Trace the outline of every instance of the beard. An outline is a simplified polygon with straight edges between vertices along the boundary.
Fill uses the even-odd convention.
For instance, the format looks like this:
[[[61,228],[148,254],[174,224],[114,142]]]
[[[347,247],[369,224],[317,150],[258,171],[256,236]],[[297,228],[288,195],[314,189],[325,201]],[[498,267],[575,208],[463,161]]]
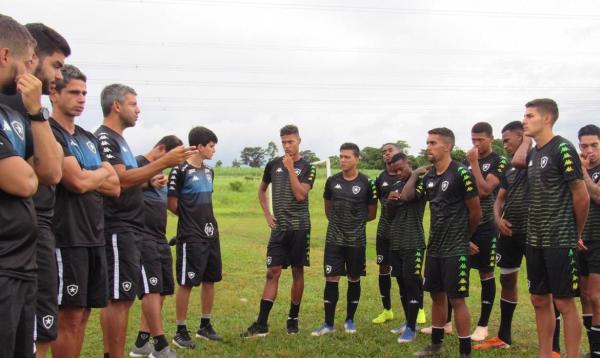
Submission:
[[[10,82],[6,83],[2,85],[1,90],[2,94],[10,96],[15,95],[18,93],[16,80],[18,72],[15,64],[13,64],[13,65],[10,71],[11,71]]]
[[[55,86],[54,85],[53,81],[46,79],[42,71],[42,65],[43,61],[40,60],[40,62],[38,66],[34,72],[34,76],[38,78],[42,83],[42,94],[45,95],[49,95],[51,88]]]

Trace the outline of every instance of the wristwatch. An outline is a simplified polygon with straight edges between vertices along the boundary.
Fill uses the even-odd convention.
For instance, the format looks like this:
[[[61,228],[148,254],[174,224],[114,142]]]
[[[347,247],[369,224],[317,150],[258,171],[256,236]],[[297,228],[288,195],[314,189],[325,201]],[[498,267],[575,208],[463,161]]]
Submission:
[[[41,107],[39,112],[35,114],[28,114],[28,116],[29,120],[33,121],[42,122],[48,121],[49,117],[50,119],[50,114],[47,108],[43,107]]]

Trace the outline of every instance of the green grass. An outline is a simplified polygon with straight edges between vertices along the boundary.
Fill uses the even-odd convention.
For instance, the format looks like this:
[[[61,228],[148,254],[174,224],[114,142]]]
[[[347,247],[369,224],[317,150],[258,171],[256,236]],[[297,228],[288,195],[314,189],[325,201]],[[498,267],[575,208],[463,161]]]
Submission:
[[[277,299],[270,316],[270,334],[266,339],[242,340],[238,336],[256,317],[265,276],[265,256],[269,233],[256,197],[257,189],[262,173],[259,169],[216,168],[214,208],[219,225],[223,260],[223,281],[216,285],[216,296],[213,314],[213,323],[218,332],[224,336],[224,341],[217,343],[197,340],[197,348],[192,351],[178,351],[179,357],[220,356],[267,357],[400,356],[404,357],[429,343],[429,336],[419,335],[415,343],[400,346],[389,330],[403,322],[396,283],[392,288],[392,301],[396,319],[384,325],[374,325],[370,322],[381,310],[377,281],[378,268],[375,262],[375,221],[368,225],[367,275],[362,281],[362,294],[356,317],[357,335],[346,335],[340,330],[346,307],[345,300],[346,280],[341,281],[336,323],[338,334],[317,338],[310,336],[310,331],[323,322],[323,286],[322,265],[326,220],[324,216],[322,196],[325,179],[324,170],[319,169],[317,180],[310,195],[312,223],[311,267],[306,270],[305,291],[300,314],[301,334],[291,337],[285,333],[285,322],[290,299],[289,292],[291,277],[288,269],[282,276]],[[515,313],[512,350],[486,352],[485,357],[524,357],[537,355],[537,342],[533,310],[529,300],[524,268],[520,273],[519,284],[520,303]],[[88,325],[82,357],[100,357],[102,353],[102,338],[96,310]],[[479,300],[480,285],[477,273],[473,271],[471,277],[471,296],[468,300],[474,328],[479,314],[480,305]],[[175,330],[175,318],[174,297],[168,297],[165,303],[164,314],[165,327],[169,342]],[[130,316],[126,349],[128,350],[136,337],[140,313],[140,303],[136,302],[131,311]],[[199,289],[194,289],[187,323],[190,330],[198,327],[200,310]],[[490,323],[490,334],[495,334],[498,328],[500,287],[498,281],[498,292]],[[453,335],[445,338],[446,357],[455,357],[458,351],[458,338]],[[169,216],[168,238],[175,234],[177,217]],[[233,181],[243,181],[242,192],[232,192],[228,184]],[[426,295],[425,307],[430,320],[430,298]],[[425,219],[425,230],[429,228],[428,213]],[[369,170],[367,174],[374,178],[377,173]]]

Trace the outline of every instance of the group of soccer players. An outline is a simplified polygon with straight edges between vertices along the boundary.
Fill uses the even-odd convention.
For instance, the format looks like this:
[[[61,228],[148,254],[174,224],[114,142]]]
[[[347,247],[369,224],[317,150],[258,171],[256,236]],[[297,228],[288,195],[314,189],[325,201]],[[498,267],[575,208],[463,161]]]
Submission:
[[[189,147],[174,135],[165,136],[144,155],[134,156],[122,133],[135,125],[140,112],[135,89],[121,84],[106,85],[101,94],[102,122],[93,134],[74,123],[86,108],[86,76],[79,68],[63,63],[72,51],[64,38],[48,26],[37,23],[23,26],[8,16],[0,15],[0,218],[0,316],[3,321],[1,357],[44,357],[50,348],[54,357],[77,357],[80,353],[91,308],[100,308],[105,357],[124,357],[129,310],[137,297],[141,300],[140,327],[129,356],[176,357],[164,334],[162,308],[166,296],[175,293],[177,330],[171,343],[180,348],[195,348],[186,324],[191,288],[201,286],[202,313],[195,337],[221,341],[210,320],[216,284],[223,278],[218,226],[212,210],[214,171],[203,163],[213,157],[218,137],[206,127],[194,127],[188,134]],[[392,142],[381,146],[386,168],[374,182],[358,170],[360,151],[356,143],[342,143],[339,154],[341,171],[327,179],[323,196],[328,221],[324,258],[324,323],[310,333],[316,337],[336,332],[335,317],[341,276],[348,277],[345,333],[357,333],[354,317],[361,297],[361,277],[366,275],[366,224],[377,217],[378,200],[382,206],[376,241],[382,311],[373,321],[376,325],[391,320],[391,275],[397,278],[405,323],[392,330],[400,343],[414,342],[419,323],[424,323],[423,291],[431,293],[431,326],[420,331],[431,335],[431,343],[413,355],[423,357],[442,353],[444,335],[452,332],[451,311],[459,339],[459,356],[469,357],[473,349],[510,348],[512,319],[517,302],[517,277],[524,256],[536,321],[540,357],[558,356],[558,328],[563,321],[567,358],[579,355],[581,330],[575,298],[580,295],[592,358],[600,356],[600,128],[590,124],[578,131],[580,154],[568,140],[552,133],[559,109],[552,99],[539,99],[527,102],[524,119],[506,124],[501,136],[510,161],[492,151],[493,129],[487,122],[476,123],[471,130],[473,146],[462,164],[451,159],[455,136],[448,127],[428,130],[426,154],[431,164],[414,170],[409,158]],[[287,125],[279,131],[285,154],[266,165],[257,195],[271,233],[267,248],[267,273],[257,319],[240,335],[245,339],[269,334],[268,317],[276,297],[282,269],[292,267],[291,301],[286,325],[288,334],[299,333],[299,315],[304,286],[304,267],[309,265],[311,225],[308,198],[316,177],[316,168],[300,157],[300,135],[297,126]],[[471,317],[465,299],[469,294],[469,269],[478,269],[481,281],[481,311],[475,332],[471,333]],[[488,340],[488,324],[496,293],[495,266],[500,266],[500,326],[497,336]],[[178,216],[175,273],[178,286],[175,290],[171,249],[166,239],[167,210]],[[429,238],[425,240],[423,218],[427,201],[430,212]],[[42,106],[41,95],[49,95],[52,112]],[[267,190],[271,186],[272,211]]]

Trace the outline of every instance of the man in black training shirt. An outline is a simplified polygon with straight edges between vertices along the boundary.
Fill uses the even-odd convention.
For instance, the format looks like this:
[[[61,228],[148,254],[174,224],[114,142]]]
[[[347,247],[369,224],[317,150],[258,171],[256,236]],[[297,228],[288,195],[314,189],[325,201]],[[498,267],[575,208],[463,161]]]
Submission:
[[[579,294],[578,268],[576,248],[585,248],[581,239],[589,208],[589,198],[582,175],[581,164],[577,151],[569,141],[553,133],[553,126],[558,118],[558,107],[552,99],[537,99],[527,103],[523,122],[525,134],[535,140],[536,144],[528,154],[528,178],[529,210],[526,255],[527,271],[532,302],[535,310],[540,356],[549,357],[552,353],[552,338],[555,325],[555,317],[552,304],[553,300],[563,319],[567,357],[577,357],[581,335],[581,328],[574,298]]]
[[[0,285],[3,289],[0,298],[0,318],[4,324],[0,336],[3,346],[0,356],[5,357],[21,356],[30,357],[34,355],[34,336],[36,288],[36,253],[37,224],[32,197],[37,190],[38,183],[53,185],[60,181],[62,152],[54,139],[48,122],[49,112],[41,106],[42,82],[32,74],[36,67],[36,58],[33,53],[37,43],[27,29],[8,16],[0,15],[0,93],[9,96],[20,94],[25,116],[5,105],[0,105],[0,167],[2,174],[0,189]],[[31,166],[24,161],[29,159]]]
[[[471,348],[470,327],[470,315],[465,300],[469,293],[469,263],[468,254],[477,248],[470,240],[479,223],[481,215],[478,193],[474,178],[466,167],[452,160],[451,155],[455,140],[453,132],[446,128],[436,128],[428,131],[427,146],[427,158],[434,165],[428,171],[423,181],[430,206],[430,230],[425,268],[425,278],[424,289],[430,292],[432,300],[432,344],[421,351],[414,353],[414,356],[422,357],[439,354],[443,351],[444,325],[446,321],[448,299],[455,313],[455,322],[460,344],[460,357],[470,357]],[[409,193],[416,191],[416,180],[407,184],[404,189]],[[425,168],[419,168],[414,175],[424,172]]]
[[[494,270],[496,262],[497,230],[494,220],[493,209],[495,198],[500,182],[508,164],[505,158],[492,151],[493,131],[492,126],[486,122],[479,122],[472,127],[471,136],[474,147],[467,152],[466,158],[463,164],[467,166],[474,178],[480,196],[481,218],[477,231],[473,234],[472,241],[477,247],[477,252],[470,256],[470,268],[478,270],[481,281],[481,312],[477,327],[470,337],[474,341],[483,341],[488,335],[488,324],[496,293],[496,283],[494,275]]]
[[[389,162],[391,171],[398,180],[391,187],[387,202],[388,207],[386,211],[390,224],[388,233],[390,253],[390,262],[392,266],[392,273],[397,279],[400,289],[400,297],[406,321],[399,327],[392,330],[392,332],[401,335],[398,339],[399,343],[412,342],[416,337],[416,330],[417,316],[423,300],[422,278],[421,274],[425,259],[424,251],[425,245],[422,221],[425,207],[425,191],[423,183],[424,171],[413,173],[410,161],[404,153],[398,153],[392,157]],[[414,191],[408,192],[411,187]]]
[[[160,294],[160,313],[166,296],[174,294],[174,283],[172,267],[172,256],[170,248],[166,240],[167,210],[167,176],[159,172],[143,185],[145,223],[142,232],[141,258],[142,266],[142,285],[138,296],[142,298],[156,293]],[[163,137],[148,153],[136,157],[138,167],[144,167],[160,159],[173,149],[183,145],[182,141],[173,135]],[[153,345],[149,342],[152,334],[148,321],[143,311],[140,318],[140,329],[133,347],[130,352],[130,356],[147,356],[153,353]],[[146,303],[154,304],[153,300],[146,299]],[[155,309],[150,315],[156,313]]]
[[[299,332],[298,317],[304,286],[304,266],[309,266],[310,238],[310,221],[308,195],[314,182],[316,173],[316,168],[301,157],[299,147],[301,140],[297,126],[287,125],[280,129],[281,143],[286,155],[275,159],[266,165],[258,193],[259,201],[268,225],[272,229],[267,249],[267,273],[258,318],[241,337],[264,336],[268,333],[268,317],[277,293],[279,279],[283,268],[292,267],[291,302],[287,322],[287,334],[295,334]],[[271,193],[274,215],[270,212],[266,192],[270,183],[272,189]]]
[[[358,146],[353,143],[343,143],[340,148],[340,164],[342,171],[328,179],[325,185],[324,196],[325,213],[329,221],[327,229],[324,259],[324,271],[326,282],[324,293],[325,323],[312,332],[312,336],[320,336],[335,332],[334,322],[335,310],[339,294],[338,285],[341,275],[348,276],[347,307],[347,313],[344,325],[345,333],[356,333],[356,327],[354,321],[354,315],[358,306],[361,291],[360,276],[366,276],[366,263],[365,259],[366,243],[366,223],[375,219],[377,211],[377,192],[375,183],[357,169],[360,153]]]
[[[579,147],[581,152],[582,172],[590,198],[590,208],[583,234],[583,240],[586,250],[580,251],[580,279],[581,299],[584,325],[587,331],[591,357],[600,357],[600,127],[591,124],[583,127],[578,131]]]
[[[222,262],[218,226],[213,212],[212,197],[214,186],[214,170],[205,164],[205,160],[212,159],[218,139],[214,132],[204,127],[195,127],[190,130],[188,137],[190,146],[197,148],[197,152],[184,162],[171,170],[168,183],[168,209],[179,217],[177,228],[176,265],[176,276],[179,286],[176,292],[176,309],[177,331],[172,342],[180,348],[194,348],[195,345],[190,336],[186,324],[190,295],[193,287],[201,286],[201,314],[200,325],[195,337],[216,341],[222,340],[211,325],[211,317],[215,293],[215,283],[222,281]]]
[[[151,333],[154,338],[154,355],[161,354],[168,356],[170,350],[163,331],[160,304],[161,298],[159,292],[144,292],[140,286],[143,281],[144,271],[141,255],[141,249],[147,241],[142,241],[142,233],[145,227],[142,185],[164,169],[182,162],[194,152],[190,148],[178,147],[156,161],[139,168],[134,155],[122,135],[125,129],[135,126],[140,111],[137,101],[137,93],[130,87],[120,84],[112,84],[104,88],[101,94],[101,106],[104,117],[103,124],[94,133],[100,143],[101,149],[119,177],[122,194],[117,198],[107,198],[104,203],[106,251],[107,256],[109,280],[109,305],[101,311],[101,322],[103,333],[105,352],[109,353],[111,358],[123,357],[129,310],[138,293],[143,294],[142,308],[147,319]]]
[[[55,204],[54,185],[46,185],[41,182],[33,199],[38,221],[38,236],[36,256],[38,271],[37,279],[38,285],[36,308],[36,355],[44,358],[52,340],[56,339],[58,319],[57,286],[57,274],[55,252],[55,240],[52,225],[52,218]],[[54,30],[40,23],[24,25],[36,41],[34,74],[42,83],[42,95],[49,95],[50,90],[54,88],[56,81],[62,78],[60,69],[63,65],[66,57],[70,55],[71,50],[65,39]],[[21,114],[23,118],[27,118],[27,111],[24,105],[20,94],[9,96],[0,94],[0,103],[10,107]],[[62,148],[59,152],[62,156]],[[57,149],[61,147],[57,144]]]
[[[66,65],[62,69],[62,79],[56,82],[55,89],[51,91],[50,99],[53,105],[51,124],[57,142],[61,145],[64,152],[63,169],[63,176],[60,184],[56,186],[56,202],[53,223],[55,229],[57,270],[58,274],[58,303],[59,307],[57,340],[52,343],[52,353],[58,357],[79,357],[87,322],[92,308],[106,307],[108,295],[108,285],[104,238],[103,196],[117,197],[120,192],[118,177],[106,160],[95,137],[74,123],[76,117],[80,116],[84,109],[87,91],[85,75],[74,66]]]

